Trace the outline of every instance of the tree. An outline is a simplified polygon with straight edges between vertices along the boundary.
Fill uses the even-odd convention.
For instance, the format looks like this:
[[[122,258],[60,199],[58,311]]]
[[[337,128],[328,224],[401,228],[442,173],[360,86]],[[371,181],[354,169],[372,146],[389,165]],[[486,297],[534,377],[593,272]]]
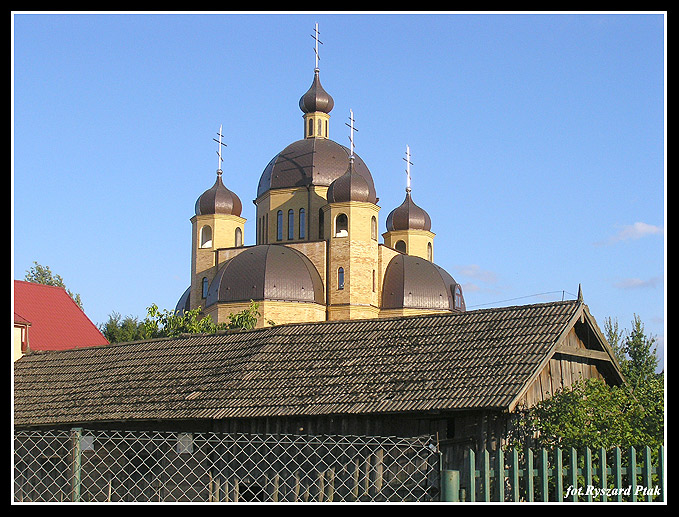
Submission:
[[[74,301],[80,309],[83,309],[81,299],[79,294],[73,293],[69,290],[66,287],[61,276],[53,274],[48,266],[43,266],[34,261],[34,266],[27,270],[25,276],[25,280],[29,282],[59,287],[64,288],[68,294]]]
[[[635,315],[631,331],[622,333],[618,329],[617,321],[605,320],[606,336],[618,359],[626,382],[619,386],[610,386],[598,379],[588,379],[553,394],[551,398],[519,412],[512,435],[512,445],[521,447],[527,440],[540,447],[612,447],[645,446],[656,447],[664,442],[664,375],[655,373],[658,362],[656,355],[655,337],[647,337],[639,317]]]
[[[187,311],[159,310],[158,306],[154,304],[147,308],[147,317],[141,322],[130,316],[123,319],[118,313],[112,313],[106,323],[100,326],[100,330],[111,343],[165,337],[176,337],[182,334],[209,333],[232,329],[239,329],[248,330],[254,328],[260,315],[258,309],[259,305],[251,300],[249,306],[242,311],[235,314],[230,314],[228,323],[215,324],[210,316],[203,316],[201,307]]]

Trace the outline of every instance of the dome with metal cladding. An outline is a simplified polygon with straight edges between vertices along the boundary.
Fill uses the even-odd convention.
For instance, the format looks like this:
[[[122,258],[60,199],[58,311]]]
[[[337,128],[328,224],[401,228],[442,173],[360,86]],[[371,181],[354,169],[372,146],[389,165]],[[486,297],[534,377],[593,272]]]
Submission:
[[[289,145],[272,159],[266,167],[261,175],[257,191],[257,198],[271,189],[275,189],[314,186],[328,186],[347,171],[349,164],[349,149],[329,139],[309,138],[297,141]],[[355,154],[354,167],[354,173],[360,175],[365,181],[368,187],[370,199],[376,197],[373,179],[369,170],[361,158]]]
[[[300,109],[305,113],[319,112],[330,113],[334,106],[334,100],[322,87],[319,76],[319,70],[316,69],[311,87],[309,89],[300,99],[299,104]]]
[[[403,254],[399,254],[392,258],[387,267],[384,278],[382,296],[382,304],[384,309],[420,309],[464,311],[465,305],[461,287],[445,269],[422,258]]]
[[[221,177],[221,171],[218,171],[216,180],[214,185],[200,196],[196,202],[195,207],[195,211],[196,215],[216,214],[225,214],[229,215],[240,216],[242,211],[242,203],[237,195],[224,186]]]
[[[353,162],[349,167],[345,173],[330,184],[327,193],[327,200],[329,203],[355,201],[377,203],[377,199],[374,194],[374,188],[372,192],[370,186],[364,177],[354,172]]]
[[[415,204],[412,199],[410,191],[406,191],[406,196],[403,203],[389,214],[386,221],[386,226],[388,231],[408,230],[422,230],[431,231],[431,220],[427,212]]]
[[[206,307],[219,303],[262,301],[266,300],[325,304],[325,298],[323,285],[320,275],[309,259],[297,250],[281,245],[258,245],[245,249],[240,253],[222,264],[208,289]]]

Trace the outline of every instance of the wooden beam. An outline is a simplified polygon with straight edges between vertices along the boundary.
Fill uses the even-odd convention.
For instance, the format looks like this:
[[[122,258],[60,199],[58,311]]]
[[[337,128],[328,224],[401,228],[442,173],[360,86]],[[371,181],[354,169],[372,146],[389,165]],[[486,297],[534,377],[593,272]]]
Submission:
[[[559,354],[590,359],[611,362],[611,358],[607,352],[587,349],[559,346],[553,351]]]

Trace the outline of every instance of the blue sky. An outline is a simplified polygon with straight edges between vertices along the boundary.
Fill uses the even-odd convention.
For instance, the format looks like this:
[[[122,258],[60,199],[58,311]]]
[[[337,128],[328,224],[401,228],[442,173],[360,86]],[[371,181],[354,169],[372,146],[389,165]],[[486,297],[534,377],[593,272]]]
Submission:
[[[224,125],[224,183],[244,201],[245,244],[254,244],[254,200],[260,174],[273,156],[304,134],[298,100],[312,83],[314,63],[312,28],[319,22],[321,81],[335,101],[329,136],[347,146],[349,109],[356,119],[355,149],[371,170],[379,199],[381,233],[388,213],[402,202],[405,188],[404,157],[407,144],[411,151],[413,200],[430,213],[435,239],[434,260],[463,285],[468,309],[574,298],[581,283],[585,301],[601,327],[608,316],[627,329],[636,313],[664,350],[666,267],[665,53],[666,21],[663,13],[623,14],[323,13],[278,14],[188,13],[13,14],[13,279],[22,279],[35,260],[61,276],[70,290],[81,294],[86,314],[99,325],[113,312],[143,318],[150,304],[172,309],[190,281],[190,221],[197,197],[213,184],[217,163],[213,136]]]

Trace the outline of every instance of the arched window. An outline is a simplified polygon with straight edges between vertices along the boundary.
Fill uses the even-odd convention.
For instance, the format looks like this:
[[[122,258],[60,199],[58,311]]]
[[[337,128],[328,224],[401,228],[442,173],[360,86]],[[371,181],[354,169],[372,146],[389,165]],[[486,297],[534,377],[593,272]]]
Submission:
[[[212,247],[212,228],[208,225],[206,225],[201,228],[200,233],[200,248],[208,248]]]
[[[324,213],[321,207],[319,210],[319,239],[324,239]]]
[[[289,208],[288,213],[288,237],[287,235],[288,240],[293,240],[294,238],[294,210]]]
[[[320,118],[318,121],[318,127],[317,132],[318,136],[322,136],[322,121]]]
[[[306,225],[305,216],[305,210],[304,208],[300,208],[299,213],[299,229],[298,233],[299,235],[299,239],[304,239],[305,237],[305,229]]]
[[[313,136],[313,119],[310,118],[308,122],[308,136]]]
[[[202,298],[207,298],[208,292],[208,288],[209,286],[207,277],[203,277],[202,280],[202,284],[201,286],[202,292],[201,294]]]
[[[344,237],[348,236],[348,219],[346,215],[342,213],[337,216],[335,220],[335,237]]]
[[[372,216],[371,221],[371,237],[373,240],[377,240],[377,221],[375,216]]]
[[[376,290],[376,272],[374,268],[372,271],[372,291],[375,292]]]
[[[236,247],[240,247],[244,244],[243,243],[242,231],[240,227],[235,228],[235,245]]]
[[[402,253],[406,253],[406,243],[402,240],[398,240],[395,246],[395,248],[396,250]]]
[[[427,258],[430,262],[433,261],[433,251],[432,244],[430,241],[427,245]]]
[[[328,122],[326,119],[325,124],[325,137],[328,138]]]
[[[454,303],[455,309],[462,310],[463,306],[463,299],[461,289],[460,287],[457,283],[454,288]]]
[[[283,215],[282,211],[279,210],[277,213],[277,240],[282,240],[283,232]]]
[[[345,268],[341,267],[338,270],[338,290],[340,290],[344,289],[344,269]]]

